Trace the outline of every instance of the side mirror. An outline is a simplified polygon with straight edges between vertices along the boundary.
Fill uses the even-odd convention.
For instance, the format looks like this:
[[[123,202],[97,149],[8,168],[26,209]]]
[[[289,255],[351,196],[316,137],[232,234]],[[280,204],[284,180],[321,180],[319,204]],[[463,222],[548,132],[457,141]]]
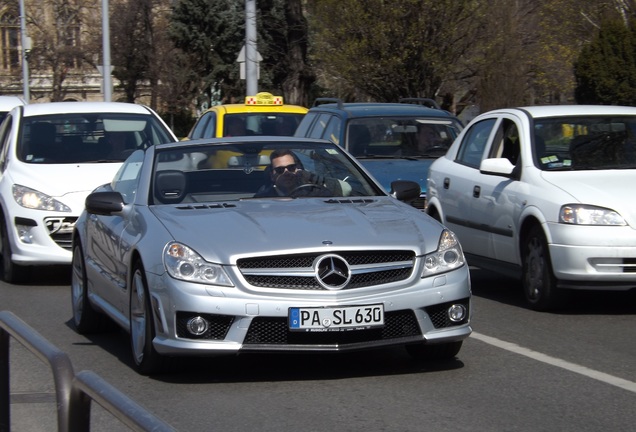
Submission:
[[[391,183],[391,190],[390,195],[397,199],[401,201],[407,202],[412,201],[419,198],[421,193],[420,185],[416,182],[403,180],[396,180]]]
[[[85,201],[85,206],[88,213],[108,216],[122,211],[124,207],[124,203],[122,195],[118,192],[113,192],[109,191],[107,192],[95,192],[88,195]]]
[[[481,174],[504,176],[502,177],[512,178],[515,167],[507,158],[491,158],[485,159],[481,162],[479,169]]]

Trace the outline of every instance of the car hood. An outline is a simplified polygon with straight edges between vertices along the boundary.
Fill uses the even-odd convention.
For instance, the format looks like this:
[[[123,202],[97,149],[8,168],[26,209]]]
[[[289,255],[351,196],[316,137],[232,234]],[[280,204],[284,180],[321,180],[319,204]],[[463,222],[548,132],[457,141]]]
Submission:
[[[543,172],[542,177],[551,184],[572,196],[572,203],[576,202],[608,208],[619,212],[628,222],[631,226],[636,227],[636,201],[632,200],[634,184],[636,183],[636,170],[600,170],[596,171],[571,171]]]
[[[73,212],[78,214],[83,210],[85,197],[97,187],[111,181],[122,164],[118,163],[63,164],[30,164],[16,163],[11,166],[10,173],[11,182],[36,190],[59,200],[71,208]]]
[[[398,180],[409,180],[419,183],[421,188],[422,193],[425,193],[427,188],[427,175],[430,166],[435,159],[359,159],[359,161],[383,187],[389,193],[391,189],[391,182]]]
[[[277,254],[321,250],[326,251],[348,249],[407,249],[415,251],[417,255],[434,251],[437,247],[442,229],[441,225],[418,210],[400,203],[389,197],[377,197],[361,203],[353,203],[346,200],[305,199],[285,200],[274,199],[241,201],[216,208],[212,206],[155,206],[150,209],[163,224],[173,238],[193,248],[207,260],[222,263],[234,263],[237,257],[265,254]]]

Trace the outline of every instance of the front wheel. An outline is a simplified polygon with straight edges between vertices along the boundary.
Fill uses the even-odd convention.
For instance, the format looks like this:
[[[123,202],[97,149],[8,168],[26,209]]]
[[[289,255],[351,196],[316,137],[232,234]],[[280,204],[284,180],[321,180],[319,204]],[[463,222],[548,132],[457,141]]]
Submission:
[[[2,270],[3,272],[2,277],[5,282],[13,284],[25,282],[27,275],[26,267],[18,265],[12,262],[11,256],[12,254],[10,242],[8,235],[8,231],[5,220],[0,220],[0,234],[1,238],[0,241],[2,260]]]
[[[561,291],[556,287],[557,281],[553,273],[547,242],[543,233],[540,227],[534,226],[529,232],[525,239],[522,252],[522,285],[526,301],[531,308],[538,311],[546,311],[554,308],[559,304],[561,297]]]
[[[140,374],[146,375],[163,372],[165,365],[165,358],[156,351],[153,345],[153,340],[155,336],[154,324],[149,294],[148,286],[146,281],[145,272],[140,262],[135,264],[130,289],[130,312],[129,316],[130,322],[130,338],[132,354],[135,367]]]
[[[83,251],[79,242],[74,245],[73,251],[72,262],[71,297],[73,316],[73,321],[78,333],[83,334],[94,333],[103,330],[105,317],[95,310],[90,303],[88,296],[88,286]]]

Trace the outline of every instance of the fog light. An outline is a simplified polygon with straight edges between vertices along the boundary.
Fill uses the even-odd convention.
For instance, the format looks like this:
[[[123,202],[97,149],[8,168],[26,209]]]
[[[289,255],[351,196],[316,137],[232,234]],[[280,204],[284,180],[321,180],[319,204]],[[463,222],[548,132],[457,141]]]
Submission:
[[[194,335],[199,336],[203,334],[207,331],[209,327],[209,323],[205,319],[200,316],[196,316],[188,320],[186,327],[189,332]]]
[[[28,244],[32,244],[33,242],[33,236],[31,232],[31,226],[21,225],[16,225],[19,240],[23,243]]]
[[[459,322],[465,319],[467,311],[465,306],[461,304],[454,304],[448,308],[448,315],[449,319],[453,322]]]

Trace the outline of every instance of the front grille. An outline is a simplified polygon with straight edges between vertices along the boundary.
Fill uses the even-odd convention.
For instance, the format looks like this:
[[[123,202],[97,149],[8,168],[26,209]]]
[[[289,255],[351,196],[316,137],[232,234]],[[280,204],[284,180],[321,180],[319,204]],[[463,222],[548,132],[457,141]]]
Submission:
[[[345,331],[337,332],[289,332],[287,318],[283,317],[257,317],[253,319],[244,341],[244,345],[334,345],[341,346],[351,344],[390,340],[421,335],[421,331],[413,311],[409,310],[389,312],[385,314],[385,327],[366,330]]]
[[[52,240],[59,246],[66,250],[71,251],[72,249],[72,234],[73,228],[78,218],[76,217],[51,217],[49,218],[45,218],[44,223],[47,230]]]
[[[449,302],[436,305],[425,308],[426,311],[433,325],[437,329],[450,327],[464,324],[468,322],[469,315],[469,299],[461,299],[463,300]],[[448,308],[454,304],[462,304],[467,310],[466,318],[460,322],[453,322],[448,317]]]
[[[301,290],[326,290],[316,279],[314,264],[318,258],[325,254],[313,253],[315,254],[299,254],[282,256],[249,258],[241,259],[236,263],[249,285],[266,288]],[[346,251],[335,253],[347,262],[351,270],[351,278],[349,282],[343,289],[350,289],[384,284],[408,279],[412,273],[416,255],[411,251]]]
[[[193,339],[224,340],[233,322],[234,318],[233,316],[206,314],[201,314],[193,312],[177,312],[176,324],[177,336],[181,338]],[[188,321],[196,316],[200,316],[209,322],[209,326],[208,331],[201,335],[194,335],[189,332],[188,331],[186,326]]]

